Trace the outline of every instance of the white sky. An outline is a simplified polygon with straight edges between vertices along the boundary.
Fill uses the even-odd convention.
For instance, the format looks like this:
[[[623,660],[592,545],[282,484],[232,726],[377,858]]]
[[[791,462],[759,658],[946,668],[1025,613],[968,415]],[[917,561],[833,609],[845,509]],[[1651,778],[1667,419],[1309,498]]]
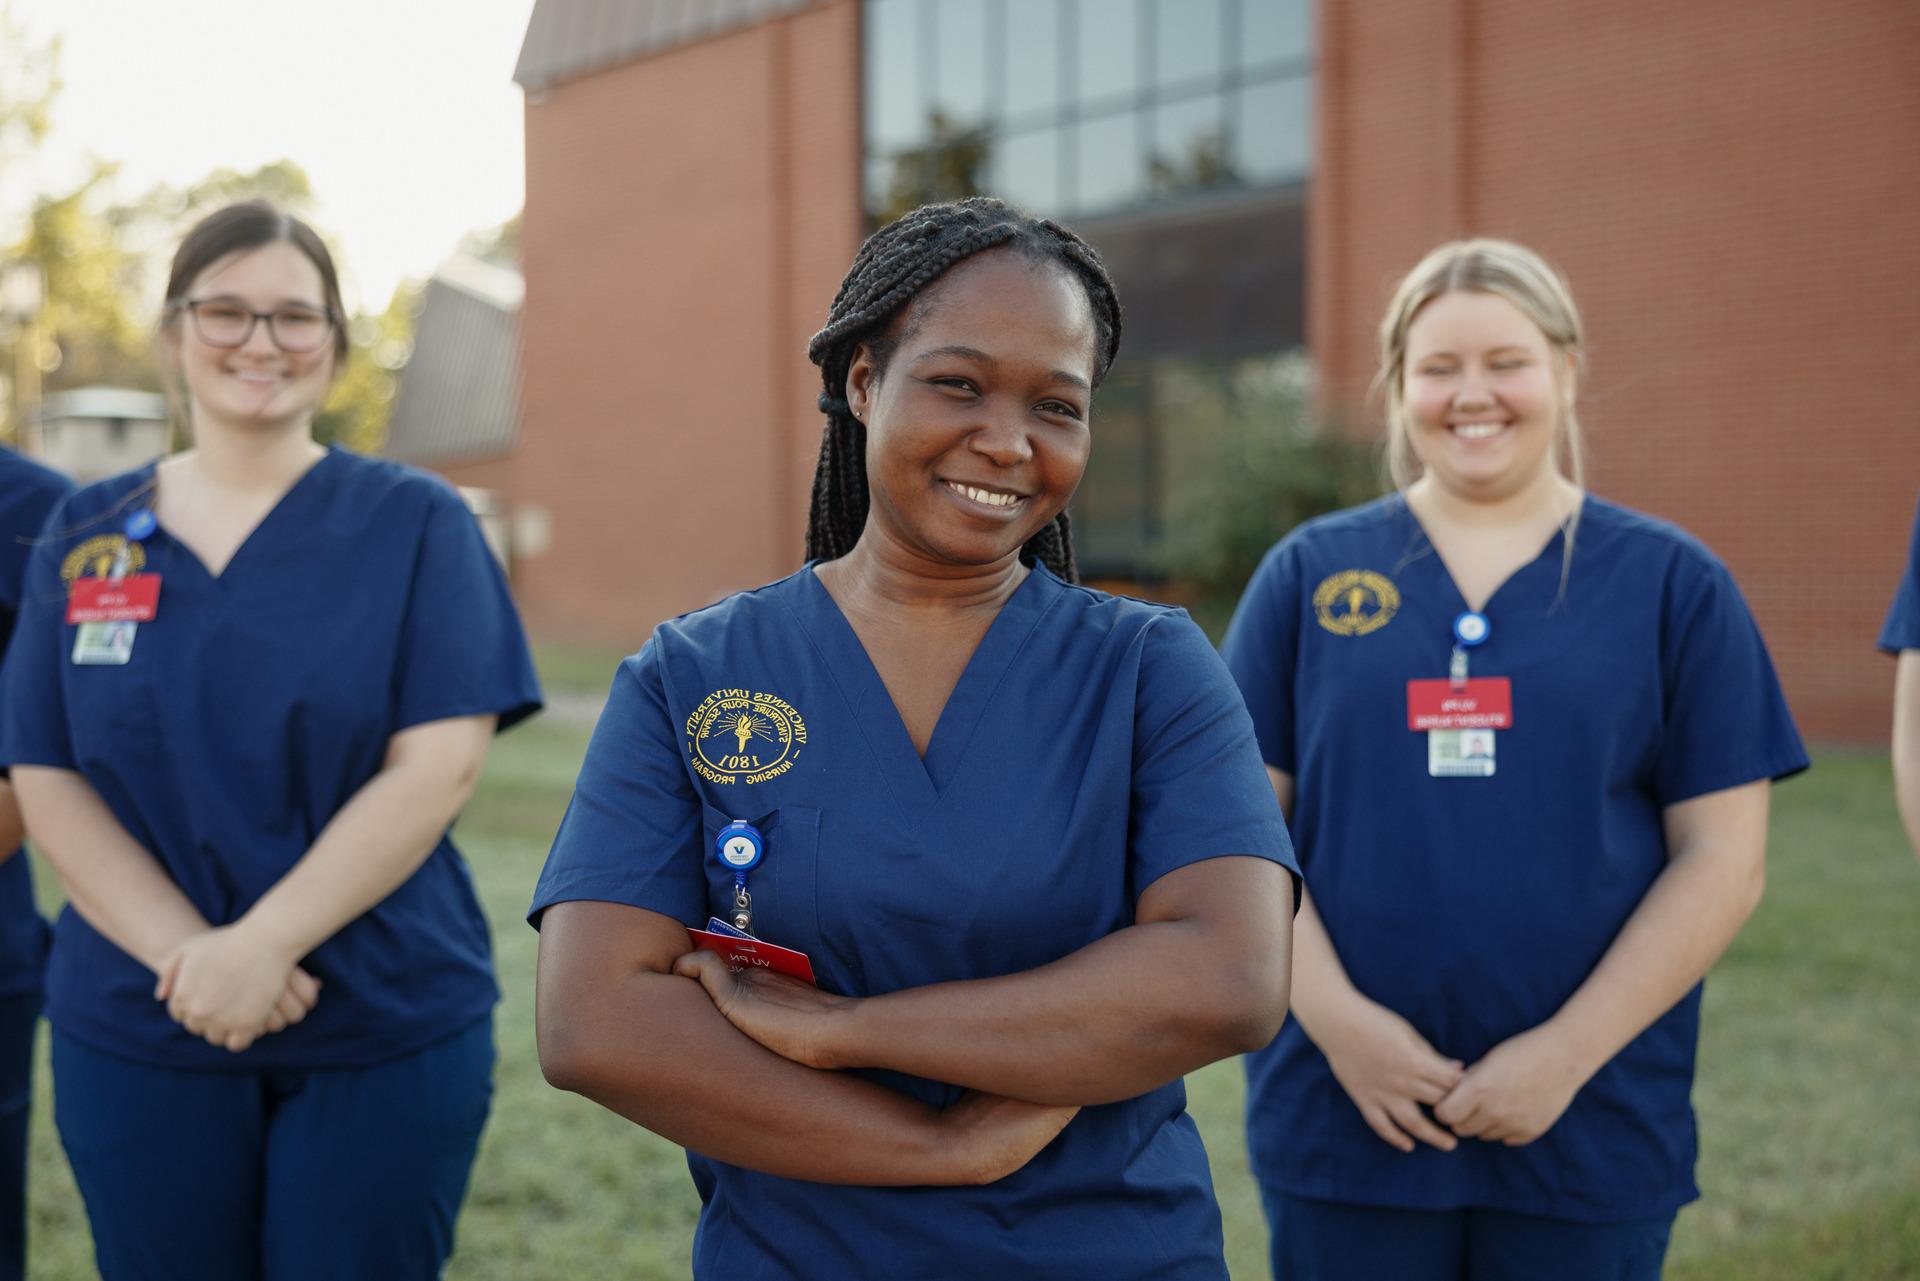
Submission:
[[[522,94],[510,78],[534,0],[0,0],[37,43],[59,34],[64,88],[54,106],[53,133],[23,183],[0,192],[0,232],[11,232],[36,194],[66,190],[84,175],[88,155],[122,162],[118,194],[133,196],[160,182],[184,186],[220,167],[245,171],[284,157],[305,167],[317,195],[315,222],[337,250],[348,308],[379,310],[402,277],[425,277],[454,250],[463,233],[502,222],[519,210],[524,193]]]

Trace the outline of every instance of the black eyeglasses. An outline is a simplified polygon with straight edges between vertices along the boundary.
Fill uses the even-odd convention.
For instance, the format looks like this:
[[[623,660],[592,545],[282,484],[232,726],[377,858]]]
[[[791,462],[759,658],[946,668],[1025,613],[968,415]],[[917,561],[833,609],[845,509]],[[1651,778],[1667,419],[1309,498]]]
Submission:
[[[175,307],[189,313],[196,334],[209,345],[221,348],[239,348],[249,340],[257,323],[265,320],[271,341],[282,351],[291,354],[306,354],[321,349],[331,338],[334,321],[330,313],[299,305],[286,305],[269,312],[255,312],[230,299],[186,300]]]

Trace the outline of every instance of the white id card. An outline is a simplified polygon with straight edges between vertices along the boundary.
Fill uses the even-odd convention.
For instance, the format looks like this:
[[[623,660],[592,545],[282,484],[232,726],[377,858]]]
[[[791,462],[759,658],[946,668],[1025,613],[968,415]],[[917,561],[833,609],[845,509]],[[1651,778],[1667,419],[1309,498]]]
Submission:
[[[78,625],[71,660],[74,665],[125,665],[130,661],[138,624],[132,621],[83,623]]]
[[[1495,745],[1497,731],[1489,729],[1447,729],[1428,731],[1429,773],[1431,777],[1491,777],[1495,772]]]

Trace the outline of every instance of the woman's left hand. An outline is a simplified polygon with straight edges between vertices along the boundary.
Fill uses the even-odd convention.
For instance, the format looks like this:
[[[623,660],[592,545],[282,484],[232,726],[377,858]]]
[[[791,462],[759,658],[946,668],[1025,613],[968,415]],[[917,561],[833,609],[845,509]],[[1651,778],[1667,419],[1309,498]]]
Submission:
[[[155,997],[166,1002],[169,1015],[194,1035],[234,1052],[243,1050],[264,1033],[287,1025],[280,1007],[294,985],[295,963],[267,946],[238,924],[215,927],[188,938],[161,963]]]
[[[1553,1126],[1591,1075],[1555,1030],[1543,1024],[1502,1042],[1469,1067],[1460,1082],[1432,1109],[1436,1118],[1458,1135],[1519,1146],[1532,1142]]]
[[[838,1062],[832,1036],[848,1012],[858,1004],[857,999],[833,995],[791,978],[768,971],[748,968],[733,971],[723,957],[711,951],[697,950],[681,956],[674,962],[673,973],[698,980],[721,1014],[740,1031],[769,1050],[802,1065],[829,1070],[849,1065]]]

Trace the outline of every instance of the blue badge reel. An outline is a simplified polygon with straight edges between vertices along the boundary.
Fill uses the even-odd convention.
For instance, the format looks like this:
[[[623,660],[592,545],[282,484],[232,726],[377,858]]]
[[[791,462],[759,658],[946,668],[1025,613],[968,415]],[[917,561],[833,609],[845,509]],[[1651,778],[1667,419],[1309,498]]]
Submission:
[[[758,866],[764,855],[764,839],[760,831],[752,824],[743,820],[733,820],[721,829],[715,838],[714,853],[720,864],[732,874],[734,882],[734,900],[728,923],[743,932],[752,933],[752,903],[747,887],[748,873]]]
[[[1490,623],[1484,614],[1472,611],[1462,612],[1454,621],[1453,633],[1458,645],[1467,648],[1473,648],[1485,642],[1490,634]]]

